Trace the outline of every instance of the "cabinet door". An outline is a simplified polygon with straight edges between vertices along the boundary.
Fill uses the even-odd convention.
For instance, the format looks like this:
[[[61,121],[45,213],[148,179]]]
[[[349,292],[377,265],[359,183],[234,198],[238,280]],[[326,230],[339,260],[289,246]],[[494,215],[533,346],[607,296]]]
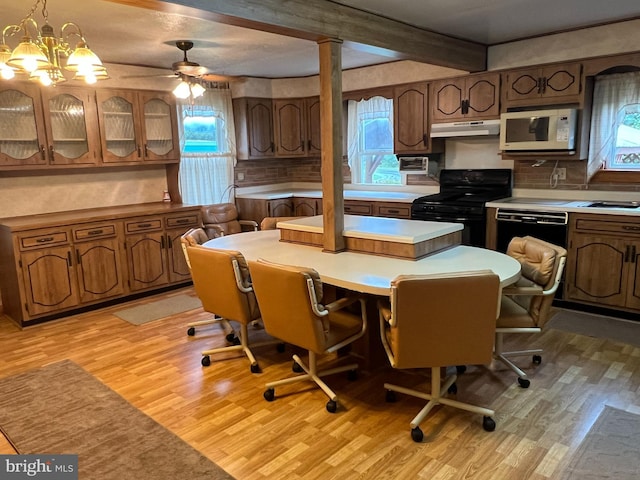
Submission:
[[[95,91],[86,89],[69,87],[58,87],[50,89],[42,89],[42,96],[48,142],[49,160],[51,164],[61,165],[76,164],[94,164],[98,162],[100,146],[99,139],[99,132]]]
[[[524,69],[505,73],[505,77],[506,99],[511,100],[538,99],[540,93],[541,83],[540,72],[538,68],[534,68],[530,69]]]
[[[291,199],[279,199],[277,200],[271,200],[267,202],[267,216],[275,217],[278,216],[293,216],[293,207]]]
[[[137,99],[135,91],[128,91],[96,90],[100,128],[103,163],[142,162],[141,135],[138,122],[139,115],[136,109]]]
[[[276,156],[285,157],[297,157],[306,155],[306,147],[305,143],[306,129],[304,106],[304,99],[288,99],[284,100],[273,100],[275,142]]]
[[[428,152],[430,149],[430,142],[428,125],[427,121],[428,105],[428,87],[426,83],[423,83],[410,86],[399,87],[394,90],[394,149],[395,153],[413,153]]]
[[[39,91],[36,85],[13,83],[0,86],[0,166],[47,165],[45,146],[46,142],[43,124],[43,111]]]
[[[314,97],[306,99],[307,121],[307,155],[320,155],[321,151],[321,123],[320,104],[319,97]]]
[[[305,198],[299,197],[293,199],[293,216],[313,216],[318,214],[317,212],[318,210],[317,205],[319,201],[318,199],[310,198]]]
[[[129,272],[130,290],[135,291],[163,285],[168,283],[169,279],[166,263],[166,255],[167,243],[164,232],[153,232],[136,235],[131,235],[127,237],[126,242],[127,258],[129,266]]]
[[[249,158],[268,158],[273,157],[275,153],[274,144],[273,116],[271,99],[248,99],[247,104],[247,110],[249,153]]]
[[[171,230],[166,233],[167,254],[169,282],[174,283],[188,281],[191,279],[190,272],[181,245],[181,236],[185,233],[185,229],[180,229],[178,230]]]
[[[53,248],[23,252],[21,256],[22,273],[25,285],[26,308],[30,316],[48,313],[76,306],[78,302],[78,297],[73,265],[71,246]]]
[[[573,233],[571,240],[570,252],[568,256],[567,275],[567,295],[569,300],[586,301],[603,305],[616,306],[624,306],[627,277],[627,241],[604,235]]]
[[[455,78],[446,80],[434,82],[432,85],[433,99],[432,118],[433,122],[444,121],[444,122],[463,117],[463,101],[466,100],[466,82],[465,78]]]
[[[118,296],[124,294],[124,282],[118,238],[111,238],[76,244],[75,248],[80,302],[88,302]]]
[[[500,74],[487,74],[489,75],[475,76],[467,78],[466,87],[466,104],[463,110],[467,118],[498,118],[500,113]]]
[[[541,70],[541,78],[543,78],[542,92],[542,96],[546,98],[571,96],[578,95],[581,91],[581,64],[570,64],[563,66],[546,67]]]
[[[629,255],[628,260],[628,277],[626,280],[627,289],[626,306],[636,310],[640,310],[640,241],[629,243],[628,249]]]
[[[174,97],[170,93],[152,92],[139,92],[139,96],[143,142],[143,157],[145,161],[159,161],[172,160],[179,161],[179,145],[177,139],[177,118]]]

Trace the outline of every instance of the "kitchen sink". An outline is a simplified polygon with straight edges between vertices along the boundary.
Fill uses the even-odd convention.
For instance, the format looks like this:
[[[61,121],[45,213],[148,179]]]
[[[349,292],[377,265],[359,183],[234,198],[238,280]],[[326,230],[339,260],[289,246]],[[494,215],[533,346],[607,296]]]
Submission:
[[[623,201],[619,202],[613,201],[596,201],[598,202],[593,202],[585,206],[588,207],[601,208],[636,208],[640,206],[640,202],[632,201]]]

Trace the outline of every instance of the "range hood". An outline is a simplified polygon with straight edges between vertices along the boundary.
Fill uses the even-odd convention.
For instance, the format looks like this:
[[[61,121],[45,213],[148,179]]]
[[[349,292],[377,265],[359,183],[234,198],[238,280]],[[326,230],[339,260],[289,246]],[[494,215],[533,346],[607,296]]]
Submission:
[[[498,135],[500,130],[500,122],[499,118],[494,120],[485,120],[467,121],[431,124],[431,137],[452,137],[475,136],[481,136]]]

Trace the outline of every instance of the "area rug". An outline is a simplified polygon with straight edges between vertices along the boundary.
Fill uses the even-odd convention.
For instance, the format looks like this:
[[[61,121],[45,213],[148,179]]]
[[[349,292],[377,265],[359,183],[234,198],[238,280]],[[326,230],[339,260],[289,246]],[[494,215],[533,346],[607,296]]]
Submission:
[[[202,304],[198,298],[185,294],[181,294],[137,306],[115,311],[114,315],[135,325],[139,325],[190,310],[201,308]]]
[[[593,314],[565,309],[559,309],[557,313],[550,319],[545,328],[550,328],[598,338],[604,338],[640,347],[640,322]]]
[[[174,480],[178,479],[201,480],[216,480],[234,478],[171,432],[137,409],[116,393],[72,361],[64,361],[0,380],[0,429],[20,454],[78,454],[79,478],[86,480]]]
[[[579,447],[563,477],[563,480],[638,480],[640,470],[640,416],[611,407],[606,406]]]

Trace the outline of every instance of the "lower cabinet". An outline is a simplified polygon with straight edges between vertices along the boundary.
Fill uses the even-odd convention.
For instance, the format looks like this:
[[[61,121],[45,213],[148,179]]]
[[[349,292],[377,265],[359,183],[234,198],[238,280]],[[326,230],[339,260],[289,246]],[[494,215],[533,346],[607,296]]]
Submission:
[[[251,220],[260,223],[266,217],[283,217],[294,216],[293,198],[287,198],[269,200],[236,198],[236,204],[240,219],[245,220]]]
[[[101,222],[93,215],[82,212],[92,217],[90,222],[82,223],[81,214],[67,213],[68,218],[74,220],[57,227],[38,228],[38,222],[48,222],[47,215],[37,216],[32,226],[22,218],[6,219],[7,224],[0,224],[0,287],[3,312],[22,326],[44,319],[53,318],[71,310],[123,297],[133,293],[189,282],[190,275],[180,244],[180,237],[187,229],[201,225],[199,207],[185,207],[185,211],[136,217],[113,219],[113,215]],[[51,218],[65,217],[64,214],[51,214]],[[128,209],[114,208],[115,212]]]
[[[570,224],[568,260],[566,275],[566,292],[567,300],[632,311],[640,311],[639,259],[640,255],[640,228],[635,217],[583,215],[574,215]]]

